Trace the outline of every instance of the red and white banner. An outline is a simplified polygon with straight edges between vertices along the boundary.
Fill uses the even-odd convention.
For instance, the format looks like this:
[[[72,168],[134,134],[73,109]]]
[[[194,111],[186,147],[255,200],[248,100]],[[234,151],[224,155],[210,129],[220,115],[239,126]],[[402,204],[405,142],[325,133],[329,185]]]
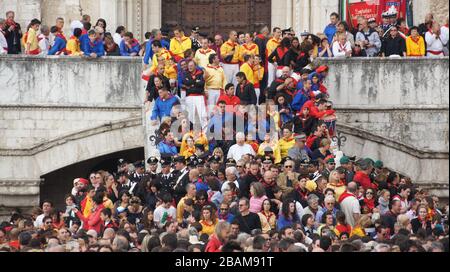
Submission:
[[[348,15],[347,20],[353,27],[357,27],[357,19],[360,15],[368,19],[372,18],[376,19],[378,23],[381,23],[381,14],[389,9],[393,6],[398,12],[397,18],[406,18],[406,0],[369,0],[365,1],[348,1],[347,6],[347,13]]]

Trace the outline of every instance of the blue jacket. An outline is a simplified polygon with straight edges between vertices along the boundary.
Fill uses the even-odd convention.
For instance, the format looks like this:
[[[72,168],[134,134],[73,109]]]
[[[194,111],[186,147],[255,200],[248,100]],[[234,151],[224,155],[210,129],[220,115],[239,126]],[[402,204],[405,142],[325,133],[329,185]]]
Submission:
[[[310,99],[305,93],[303,89],[302,89],[298,91],[297,92],[294,97],[291,105],[292,109],[293,110],[297,112],[300,111],[304,104]]]
[[[151,44],[152,46],[153,38],[146,43],[146,48],[144,58],[144,64],[149,65],[150,60],[152,60],[154,52],[153,52]],[[162,46],[166,49],[169,50],[170,48],[170,43],[163,39],[161,41]]]
[[[328,24],[324,30],[324,33],[327,37],[330,45],[331,43],[332,45],[333,38],[337,30],[336,25],[329,24],[329,26]]]
[[[293,220],[288,219],[283,216],[285,215],[280,215],[277,221],[276,225],[277,227],[277,231],[279,231],[285,227],[292,227],[294,223]]]
[[[88,35],[89,34],[85,34],[80,37],[81,47],[81,49],[83,52],[85,56],[90,56],[91,53],[96,53],[98,58],[99,57],[104,56],[105,52],[103,43],[101,40],[97,40],[92,43],[89,38]]]
[[[171,95],[167,100],[162,100],[159,96],[155,101],[151,117],[151,120],[154,120],[161,119],[166,116],[170,116],[172,108],[174,105],[181,104],[176,96]]]
[[[67,44],[65,40],[60,37],[57,36],[55,39],[55,43],[54,44],[48,52],[48,55],[54,55],[59,52],[65,50]]]
[[[132,44],[132,48],[128,48],[125,43],[125,40],[122,40],[121,44],[120,42],[120,52],[121,56],[130,56],[130,54],[135,53],[139,54],[139,52],[141,48],[139,42],[135,39],[134,39]]]
[[[169,154],[174,155],[178,154],[178,153],[177,149],[175,145],[166,143],[165,141],[161,141],[158,145],[158,149],[161,154]]]

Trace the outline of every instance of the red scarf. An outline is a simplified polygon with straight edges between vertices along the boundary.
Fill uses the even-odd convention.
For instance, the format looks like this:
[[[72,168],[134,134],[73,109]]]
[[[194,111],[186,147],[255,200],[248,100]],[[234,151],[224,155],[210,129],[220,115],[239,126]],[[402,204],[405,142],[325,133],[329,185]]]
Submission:
[[[12,19],[7,19],[6,22],[5,22],[8,27],[13,26],[13,30],[14,32],[15,28],[17,28],[17,23]]]
[[[415,43],[418,44],[419,40],[420,40],[420,36],[419,36],[415,38],[411,36],[411,40]]]
[[[364,198],[363,201],[364,203],[369,209],[371,212],[375,207],[375,200],[374,198],[370,199]]]
[[[67,44],[67,39],[66,38],[62,33],[59,33],[55,36],[60,38],[63,39]]]

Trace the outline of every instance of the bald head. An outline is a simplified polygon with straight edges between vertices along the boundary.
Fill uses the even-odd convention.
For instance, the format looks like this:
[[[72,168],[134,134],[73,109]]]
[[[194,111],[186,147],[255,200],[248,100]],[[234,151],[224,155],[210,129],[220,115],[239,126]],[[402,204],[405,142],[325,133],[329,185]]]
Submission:
[[[192,181],[196,181],[198,179],[199,175],[199,170],[194,168],[195,169],[190,170],[189,173],[189,179]]]
[[[353,182],[349,182],[351,183],[348,183],[347,187],[347,191],[349,191],[351,193],[356,193],[357,191],[357,183]]]
[[[265,171],[264,174],[264,179],[267,180],[271,179],[273,176],[273,172],[271,171]]]
[[[109,228],[105,229],[105,230],[103,234],[103,239],[113,239],[115,235],[115,233],[114,229],[110,228]]]

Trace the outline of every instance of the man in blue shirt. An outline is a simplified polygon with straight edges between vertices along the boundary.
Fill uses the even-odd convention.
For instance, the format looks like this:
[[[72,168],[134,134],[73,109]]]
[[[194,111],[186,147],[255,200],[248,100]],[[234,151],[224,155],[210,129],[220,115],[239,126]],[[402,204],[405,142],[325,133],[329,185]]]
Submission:
[[[138,40],[134,38],[133,34],[130,32],[126,32],[120,44],[120,52],[121,56],[136,56],[138,55],[141,48]]]
[[[330,45],[332,44],[333,38],[337,30],[337,25],[339,21],[339,15],[335,12],[333,12],[330,16],[330,24],[326,26],[325,30],[324,28],[324,33],[327,37]]]
[[[162,118],[167,116],[171,117],[171,111],[174,106],[180,104],[179,99],[175,96],[170,93],[166,87],[162,87],[162,88],[158,90],[159,96],[155,101],[151,117],[151,119],[155,124],[157,119],[162,120]]]
[[[147,42],[145,51],[144,60],[143,60],[145,65],[149,65],[149,62],[152,60],[154,52],[153,51],[152,46],[151,46],[154,40],[159,40],[161,43],[162,47],[167,49],[168,51],[170,47],[170,46],[169,42],[162,38],[162,34],[160,30],[156,29],[153,29],[152,32],[152,39],[151,39]]]
[[[100,57],[105,55],[105,53],[102,36],[103,32],[103,29],[99,27],[96,27],[95,30],[91,30],[86,34],[81,36],[80,39],[81,45],[81,49],[83,52],[85,57],[86,56],[96,58],[96,57]]]

